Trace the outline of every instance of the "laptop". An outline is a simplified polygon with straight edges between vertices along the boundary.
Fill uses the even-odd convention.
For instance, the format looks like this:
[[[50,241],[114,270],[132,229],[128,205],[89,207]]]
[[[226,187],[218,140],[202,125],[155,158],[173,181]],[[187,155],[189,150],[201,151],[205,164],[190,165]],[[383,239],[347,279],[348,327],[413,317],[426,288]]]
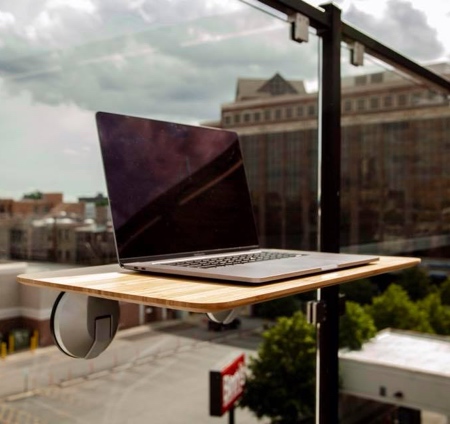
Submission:
[[[265,283],[293,277],[365,264],[376,261],[377,257],[366,255],[341,254],[260,248],[238,136],[235,132],[102,112],[97,112],[96,118],[119,263],[121,267],[132,270],[249,283]]]

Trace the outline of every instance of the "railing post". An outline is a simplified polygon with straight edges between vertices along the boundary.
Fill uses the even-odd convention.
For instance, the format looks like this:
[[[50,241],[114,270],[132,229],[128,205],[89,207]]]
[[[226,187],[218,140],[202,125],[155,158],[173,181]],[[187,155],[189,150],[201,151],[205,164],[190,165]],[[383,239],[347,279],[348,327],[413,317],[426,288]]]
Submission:
[[[331,4],[322,6],[329,17],[330,26],[318,35],[322,37],[321,62],[321,80],[319,126],[319,175],[320,187],[319,247],[321,251],[332,252],[339,252],[340,244],[340,190],[341,168],[341,80],[340,64],[341,34],[341,16],[340,9]],[[323,303],[326,310],[326,319],[317,324],[317,375],[316,424],[327,424],[338,423],[339,395],[338,361],[339,335],[339,285],[318,290],[318,299]]]

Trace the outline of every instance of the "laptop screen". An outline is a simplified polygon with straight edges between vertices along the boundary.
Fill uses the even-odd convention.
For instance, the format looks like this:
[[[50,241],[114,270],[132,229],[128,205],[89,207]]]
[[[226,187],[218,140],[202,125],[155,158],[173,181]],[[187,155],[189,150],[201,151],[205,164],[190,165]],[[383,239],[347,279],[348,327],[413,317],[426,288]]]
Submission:
[[[224,250],[256,246],[258,241],[238,138],[235,133],[223,130],[191,126],[100,112],[96,117],[118,254],[121,260],[176,255],[214,250]]]

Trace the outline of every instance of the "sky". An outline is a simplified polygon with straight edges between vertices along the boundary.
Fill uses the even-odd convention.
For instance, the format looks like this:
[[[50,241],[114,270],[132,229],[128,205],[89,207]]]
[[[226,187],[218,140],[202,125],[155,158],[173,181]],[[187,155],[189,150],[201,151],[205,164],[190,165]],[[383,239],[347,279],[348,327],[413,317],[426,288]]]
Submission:
[[[20,199],[24,193],[37,190],[45,192],[62,191],[68,201],[106,191],[95,123],[95,112],[100,110],[195,124],[219,118],[221,104],[233,101],[238,77],[269,78],[278,72],[288,79],[305,80],[308,88],[316,86],[318,71],[318,38],[312,34],[308,43],[299,44],[289,40],[289,28],[282,16],[256,10],[259,2],[251,0],[251,5],[237,0],[168,0],[164,2],[147,0],[0,0],[0,198]],[[450,2],[446,0],[340,0],[335,3],[342,9],[343,20],[415,61],[425,64],[450,60]],[[371,72],[370,62],[362,68],[343,67],[343,72]],[[309,0],[312,5],[318,6],[324,2]]]

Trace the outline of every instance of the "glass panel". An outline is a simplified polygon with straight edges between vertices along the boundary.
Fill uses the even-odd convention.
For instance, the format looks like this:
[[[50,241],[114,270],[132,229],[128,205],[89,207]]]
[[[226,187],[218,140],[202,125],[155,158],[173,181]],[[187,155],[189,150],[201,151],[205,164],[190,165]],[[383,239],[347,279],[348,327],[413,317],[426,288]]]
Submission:
[[[449,173],[446,164],[449,158],[448,143],[448,130],[450,123],[447,104],[444,96],[429,89],[425,84],[417,82],[395,70],[367,58],[365,66],[360,68],[345,67],[342,82],[342,227],[341,242],[344,250],[389,254],[407,254],[433,258],[449,257],[448,225],[445,217],[449,202]],[[445,64],[437,64],[429,67],[439,73],[450,75],[450,67]]]
[[[347,314],[341,322],[341,343],[349,336],[348,328],[358,320],[359,339],[352,349],[365,341],[361,331],[366,331],[365,339],[389,328],[436,334],[436,341],[441,336],[448,336],[450,310],[447,293],[450,281],[450,239],[449,234],[450,176],[448,163],[450,159],[450,111],[447,97],[431,89],[422,81],[418,81],[365,55],[364,66],[356,68],[344,63],[342,82],[342,173],[341,202],[341,245],[343,251],[420,257],[422,262],[419,267],[341,285],[340,289],[347,299],[360,305],[347,303]],[[450,69],[449,63],[436,63],[428,67],[449,79]],[[411,343],[420,342],[420,336],[411,332],[392,332],[392,337],[411,338]],[[343,48],[342,57],[348,56],[347,48]],[[358,337],[355,332],[352,336],[355,342]]]
[[[3,5],[0,14],[0,136],[0,260],[16,262],[7,264],[8,295],[0,300],[0,342],[7,340],[9,332],[20,327],[42,347],[52,344],[48,322],[56,292],[19,287],[14,279],[18,273],[116,262],[108,205],[94,115],[97,110],[234,130],[239,134],[261,241],[264,246],[310,249],[316,248],[317,206],[317,38],[311,33],[309,43],[292,42],[286,16],[264,12],[239,1],[113,2],[106,1],[54,2]],[[164,321],[165,335],[142,326],[122,334],[97,361],[86,363],[67,358],[56,352],[26,358],[25,366],[15,368],[6,361],[0,363],[4,381],[15,382],[0,388],[0,397],[35,389],[40,401],[24,400],[13,405],[23,419],[29,411],[43,422],[59,422],[62,415],[85,422],[132,420],[130,409],[116,406],[138,398],[136,423],[144,421],[160,406],[164,409],[156,420],[166,423],[165,413],[178,422],[209,422],[204,404],[206,399],[207,364],[212,366],[235,346],[197,343],[197,339],[214,341],[219,334],[207,330],[207,322],[197,317],[178,327],[168,320],[181,317],[181,312],[124,303],[121,307],[121,330],[156,321]],[[65,391],[54,385],[114,368],[115,372],[95,380],[79,380],[81,390],[74,388]],[[166,408],[167,400],[155,402],[149,390],[187,401],[183,407]],[[232,331],[228,337],[242,349],[253,352],[260,339],[241,343]],[[258,422],[249,412],[238,411],[238,422]],[[262,323],[244,318],[241,329],[250,329]],[[76,405],[56,400],[69,395]]]
[[[284,42],[283,53],[278,59],[283,62],[285,55],[294,59],[291,64],[286,63],[283,68],[276,65],[269,74],[263,70],[256,69],[252,72],[254,77],[239,78],[237,87],[235,100],[222,106],[222,127],[237,131],[240,135],[247,175],[255,210],[255,215],[262,245],[271,247],[309,249],[315,249],[317,244],[317,53],[317,37],[310,34],[310,41],[301,47],[292,41]],[[281,38],[286,37],[285,28],[282,32]],[[277,69],[287,69],[283,73]],[[280,38],[280,47],[283,42]]]
[[[75,201],[81,196],[94,201],[95,194],[106,192],[93,117],[93,111],[103,110],[187,123],[213,125],[236,130],[242,137],[244,152],[253,150],[252,143],[260,144],[258,155],[245,155],[263,245],[313,248],[315,243],[315,218],[310,218],[315,209],[316,165],[316,94],[310,90],[317,76],[317,47],[314,38],[302,46],[289,40],[289,26],[281,20],[238,2],[225,6],[218,3],[210,8],[199,2],[184,15],[173,15],[161,7],[147,10],[143,7],[114,10],[101,3],[96,10],[79,10],[72,20],[66,22],[63,7],[40,11],[31,22],[18,20],[15,35],[3,42],[4,62],[1,91],[2,103],[8,106],[2,114],[2,128],[7,142],[2,145],[0,178],[9,183],[2,187],[0,197],[19,200],[25,193],[42,197],[42,193],[63,192],[65,201]],[[45,28],[36,29],[47,12],[54,18]],[[44,207],[50,209],[60,200],[46,198]],[[5,14],[13,17],[20,12],[13,8]],[[274,154],[267,160],[262,156],[267,149]],[[75,34],[81,24],[86,27],[77,38]],[[36,252],[31,259],[44,256]]]

